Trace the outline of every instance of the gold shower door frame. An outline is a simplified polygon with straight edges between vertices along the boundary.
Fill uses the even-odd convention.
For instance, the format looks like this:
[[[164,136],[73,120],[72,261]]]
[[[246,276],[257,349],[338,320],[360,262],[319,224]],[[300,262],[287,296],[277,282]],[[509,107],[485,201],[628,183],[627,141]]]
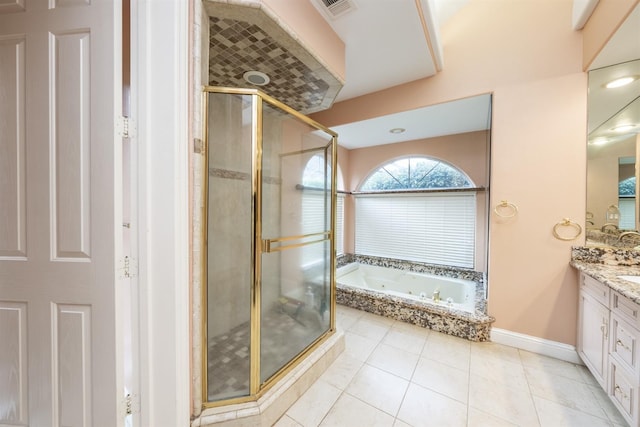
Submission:
[[[312,352],[335,332],[336,291],[335,286],[335,243],[337,156],[337,137],[336,133],[259,90],[206,86],[203,89],[203,119],[204,151],[203,185],[202,230],[200,238],[203,243],[201,280],[202,334],[202,400],[204,408],[208,408],[253,401],[257,400],[272,386],[297,366]],[[251,196],[253,212],[253,227],[251,289],[250,306],[250,378],[249,395],[216,401],[208,401],[208,272],[207,267],[208,253],[209,163],[209,131],[208,127],[209,93],[251,96],[252,102],[252,163]],[[331,135],[331,203],[330,230],[312,235],[289,236],[276,239],[262,240],[262,151],[263,147],[262,128],[262,107],[264,101],[310,126]],[[330,312],[329,329],[321,335],[262,384],[260,378],[260,363],[261,347],[260,336],[261,326],[262,254],[301,246],[328,240],[330,244]],[[271,245],[292,240],[302,240],[302,243],[274,247]],[[306,240],[312,236],[312,241]]]

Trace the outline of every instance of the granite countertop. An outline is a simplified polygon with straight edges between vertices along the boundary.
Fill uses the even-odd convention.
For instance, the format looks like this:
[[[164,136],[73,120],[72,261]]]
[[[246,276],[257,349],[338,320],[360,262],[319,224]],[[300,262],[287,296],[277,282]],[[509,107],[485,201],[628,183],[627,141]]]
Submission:
[[[640,276],[640,265],[611,265],[575,260],[570,261],[571,266],[591,277],[603,283],[613,290],[618,292],[636,303],[640,305],[640,284],[635,283],[630,281],[618,278],[617,276],[625,275],[634,276]]]

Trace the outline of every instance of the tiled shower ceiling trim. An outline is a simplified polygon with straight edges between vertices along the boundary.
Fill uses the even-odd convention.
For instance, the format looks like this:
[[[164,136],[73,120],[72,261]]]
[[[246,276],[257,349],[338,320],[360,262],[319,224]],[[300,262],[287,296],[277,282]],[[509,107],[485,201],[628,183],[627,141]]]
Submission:
[[[259,2],[220,3],[216,1],[206,0],[204,4],[209,17],[209,84],[215,86],[223,86],[249,88],[258,88],[273,97],[301,112],[308,114],[330,108],[344,83],[326,68],[298,39],[266,12]],[[244,81],[243,74],[251,69],[268,74],[271,80],[267,85],[258,87]]]

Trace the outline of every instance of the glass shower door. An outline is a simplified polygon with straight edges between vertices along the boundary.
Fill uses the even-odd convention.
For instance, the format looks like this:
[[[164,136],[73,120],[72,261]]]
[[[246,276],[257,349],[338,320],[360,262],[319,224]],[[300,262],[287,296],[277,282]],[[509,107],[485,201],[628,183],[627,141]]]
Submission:
[[[252,96],[217,93],[207,94],[208,102],[207,128],[211,130],[208,136],[208,168],[205,186],[209,206],[206,219],[207,229],[206,241],[208,246],[206,263],[207,281],[207,366],[207,400],[218,401],[250,395],[251,303],[251,291],[253,278],[252,245],[253,240],[252,163],[253,140],[252,131],[254,124],[252,113]]]
[[[261,235],[262,239],[260,329],[260,382],[264,383],[288,364],[331,328],[331,249],[332,187],[331,160],[335,148],[332,136],[316,129],[303,121],[264,102],[263,110],[262,155],[261,171],[262,195]]]

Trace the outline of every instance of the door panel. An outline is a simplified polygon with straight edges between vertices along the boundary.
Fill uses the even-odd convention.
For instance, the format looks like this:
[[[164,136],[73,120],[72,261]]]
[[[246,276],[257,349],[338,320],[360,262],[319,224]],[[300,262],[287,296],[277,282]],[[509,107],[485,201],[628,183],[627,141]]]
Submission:
[[[19,12],[24,10],[24,6],[25,0],[0,0],[0,14],[3,14],[15,12]]]
[[[53,347],[52,356],[54,360],[53,385],[59,392],[54,394],[54,419],[59,419],[62,426],[86,426],[91,425],[91,406],[84,403],[91,400],[91,373],[90,369],[91,353],[91,307],[87,305],[52,304],[53,337],[52,342]]]
[[[89,31],[73,31],[69,33],[50,34],[51,53],[49,67],[51,90],[50,109],[52,117],[51,151],[50,162],[51,179],[52,223],[53,259],[64,258],[68,260],[83,260],[90,257],[90,193],[91,189],[90,176],[90,134],[91,124],[90,87],[91,77],[89,73],[91,52]]]
[[[2,344],[0,348],[0,382],[4,386],[0,388],[0,420],[12,420],[18,424],[27,423],[27,391],[26,328],[27,324],[26,319],[27,315],[25,303],[0,302],[0,335]]]
[[[120,207],[121,187],[115,188],[119,179],[121,139],[114,132],[115,117],[121,107],[121,46],[114,42],[120,38],[120,1],[92,0],[0,1],[0,344],[0,425],[61,426],[122,425],[125,416],[118,417],[118,396],[122,394],[122,352],[116,329],[116,260],[120,255],[120,240],[116,236],[122,225]]]
[[[26,232],[25,187],[26,183],[25,168],[25,121],[24,112],[25,98],[25,36],[0,36],[0,75],[2,79],[1,83],[3,90],[0,99],[0,116],[2,135],[0,142],[0,168],[3,172],[0,183],[0,218],[0,259],[24,258],[26,249]]]

